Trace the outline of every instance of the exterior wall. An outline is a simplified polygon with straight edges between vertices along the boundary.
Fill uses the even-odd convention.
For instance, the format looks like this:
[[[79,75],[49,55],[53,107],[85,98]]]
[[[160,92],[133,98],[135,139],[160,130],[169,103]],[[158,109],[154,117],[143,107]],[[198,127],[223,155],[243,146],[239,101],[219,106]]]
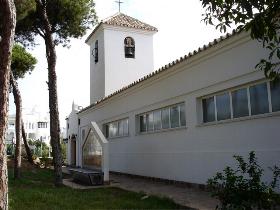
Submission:
[[[104,49],[104,35],[102,27],[101,29],[97,30],[88,43],[90,46],[90,103],[93,103],[99,100],[105,96],[105,70]],[[97,39],[98,41],[98,61],[99,62],[95,63],[95,58],[92,54],[95,47],[95,43]]]
[[[72,110],[68,117],[67,119],[66,117],[66,138],[68,139],[67,148],[67,158],[68,164],[73,164],[73,162],[71,156],[71,146],[72,141],[76,141],[76,145],[78,145],[78,137],[77,139],[78,133],[78,129],[79,119],[77,113],[83,108],[73,103],[72,106]],[[76,146],[76,165],[78,165],[78,156],[79,148],[80,147]]]
[[[95,32],[87,43],[90,45],[90,102],[91,104],[138,79],[143,76],[153,71],[153,36],[154,32],[149,32],[121,27],[102,25]],[[135,47],[135,58],[125,58],[124,49],[124,39],[129,36],[135,40],[136,49]],[[99,56],[97,64],[94,59],[96,59],[92,55],[95,45],[96,40],[98,40],[98,54]]]
[[[125,86],[146,75],[150,73],[154,70],[153,55],[153,33],[139,30],[134,30],[126,28],[116,27],[108,27],[104,29],[105,51],[105,96],[106,96]],[[135,42],[135,58],[125,58],[124,45],[124,39],[127,37],[132,37]]]
[[[41,140],[47,144],[48,145],[50,145],[50,132],[49,128],[50,124],[49,118],[48,116],[41,113],[37,112],[35,108],[33,108],[30,112],[28,111],[24,111],[23,114],[23,121],[25,128],[26,135],[28,139],[37,140]],[[11,115],[9,116],[8,138],[9,143],[10,142],[12,137],[15,137],[15,126],[10,126],[11,124],[15,125],[15,115]],[[38,126],[38,122],[46,122],[47,124],[47,128],[39,128]],[[14,136],[10,135],[12,133],[14,133]]]
[[[227,165],[235,165],[232,156],[236,154],[246,156],[250,151],[254,150],[265,169],[279,163],[280,148],[279,135],[280,113],[265,114],[254,117],[250,117],[226,121],[222,123],[215,123],[205,124],[201,123],[202,108],[200,102],[201,97],[252,82],[265,79],[263,73],[255,70],[255,64],[266,55],[260,43],[251,40],[247,34],[241,33],[230,38],[215,46],[172,67],[168,70],[157,75],[99,104],[94,107],[79,114],[81,121],[80,128],[88,126],[91,121],[96,121],[100,127],[105,123],[124,118],[129,117],[129,137],[109,139],[110,161],[110,170],[125,173],[203,184],[218,171],[222,170]],[[186,127],[142,135],[137,132],[135,115],[173,104],[185,101],[186,109]],[[79,135],[79,142],[83,143]],[[268,170],[265,177],[268,178]],[[81,153],[81,146],[78,152]],[[81,158],[78,163],[81,165]]]

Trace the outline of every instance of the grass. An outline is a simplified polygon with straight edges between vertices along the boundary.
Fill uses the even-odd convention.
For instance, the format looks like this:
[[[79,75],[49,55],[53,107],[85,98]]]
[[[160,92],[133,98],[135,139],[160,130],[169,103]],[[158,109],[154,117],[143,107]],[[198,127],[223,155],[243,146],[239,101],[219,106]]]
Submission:
[[[126,191],[118,188],[104,188],[85,190],[77,190],[66,187],[56,188],[53,185],[53,173],[50,169],[30,168],[22,172],[22,178],[19,180],[14,180],[12,174],[12,170],[9,171],[9,209],[14,210],[73,210],[108,209],[182,209],[183,207],[176,204],[171,199],[161,198],[150,196],[146,199],[140,199],[146,194]]]

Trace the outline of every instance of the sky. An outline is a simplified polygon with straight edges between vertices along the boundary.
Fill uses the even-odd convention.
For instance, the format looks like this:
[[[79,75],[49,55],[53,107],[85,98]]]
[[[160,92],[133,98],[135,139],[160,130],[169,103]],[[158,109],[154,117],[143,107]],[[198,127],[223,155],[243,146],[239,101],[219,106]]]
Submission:
[[[122,0],[121,8],[121,12],[138,19],[153,26],[157,27],[158,31],[154,36],[154,71],[162,66],[208,43],[222,34],[214,28],[216,27],[206,25],[201,20],[204,9],[203,9],[199,0]],[[60,114],[60,123],[61,127],[65,127],[65,118],[70,114],[73,101],[79,105],[85,107],[89,105],[90,101],[90,82],[89,78],[90,70],[90,53],[89,46],[85,44],[85,40],[94,27],[86,33],[81,39],[71,39],[70,48],[57,47],[57,64],[56,69],[57,73],[59,114]],[[48,112],[48,108],[47,67],[44,44],[41,40],[37,40],[39,44],[33,50],[29,50],[38,60],[36,67],[32,73],[24,78],[19,80],[19,87],[22,94],[23,108],[27,110],[36,106],[37,110],[41,112]],[[99,21],[118,12],[118,4],[113,0],[95,0],[96,6],[96,11]],[[10,113],[15,113],[13,99],[10,95]]]

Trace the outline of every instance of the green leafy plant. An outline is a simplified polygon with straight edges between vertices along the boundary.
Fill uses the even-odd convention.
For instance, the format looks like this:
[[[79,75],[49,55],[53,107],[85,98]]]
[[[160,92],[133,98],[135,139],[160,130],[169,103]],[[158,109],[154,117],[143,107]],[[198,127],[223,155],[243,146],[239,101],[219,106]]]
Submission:
[[[249,155],[248,162],[245,161],[243,157],[235,155],[234,158],[237,162],[237,170],[227,166],[222,172],[218,172],[214,177],[209,179],[207,183],[209,188],[212,190],[214,197],[218,198],[220,202],[220,206],[217,206],[216,209],[229,210],[237,210],[266,209],[272,209],[279,205],[279,194],[276,193],[276,189],[278,188],[278,184],[280,172],[280,168],[276,166],[271,169],[273,173],[272,183],[268,184],[262,181],[262,178],[264,170],[258,165],[256,156],[252,150]]]

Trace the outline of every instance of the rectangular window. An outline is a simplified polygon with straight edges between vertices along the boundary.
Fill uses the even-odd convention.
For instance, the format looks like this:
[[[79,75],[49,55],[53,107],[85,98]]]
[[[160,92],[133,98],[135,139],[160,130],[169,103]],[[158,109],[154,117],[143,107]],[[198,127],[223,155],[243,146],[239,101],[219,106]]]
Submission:
[[[109,138],[116,137],[118,132],[118,123],[116,122],[112,122],[114,123],[110,123],[109,126]]]
[[[172,108],[171,106],[170,112],[171,124],[171,128],[179,127],[180,124],[179,119],[179,106],[173,106]]]
[[[161,128],[161,110],[157,110],[159,111],[155,111],[154,114],[154,130],[160,130]]]
[[[270,82],[271,99],[272,109],[273,112],[280,111],[280,81],[274,82],[276,81],[272,82],[274,81]]]
[[[186,122],[185,109],[185,104],[184,103],[179,105],[180,109],[180,125],[182,126],[186,126]]]
[[[157,131],[163,129],[175,128],[179,127],[184,126],[186,125],[185,112],[185,107],[184,102],[180,104],[174,105],[164,108],[153,111],[141,115],[136,119],[139,119],[140,127],[140,132],[148,132]]]
[[[107,123],[104,127],[104,133],[106,138],[110,137],[109,136],[109,126]]]
[[[209,97],[211,98],[204,99],[202,100],[203,112],[203,122],[210,122],[215,121],[215,110],[214,97]]]
[[[230,97],[229,93],[224,93],[226,94],[217,95],[216,98],[217,117],[217,120],[225,120],[231,118],[230,103]]]
[[[123,122],[124,129],[123,127],[124,133],[123,132],[124,136],[128,136],[129,132],[128,128],[129,130],[128,126],[129,122],[128,119],[123,120],[124,124]]]
[[[162,113],[161,117],[162,121],[162,128],[165,129],[169,128],[169,120],[170,122],[169,115],[169,108],[164,108],[166,109],[162,109],[162,110],[161,114]]]
[[[127,136],[128,134],[128,119],[124,119],[116,121],[109,123],[108,123],[104,125],[103,126],[105,134],[106,137],[109,138],[119,137],[123,136]]]
[[[124,134],[124,126],[125,122],[123,121],[119,121],[118,124],[118,136],[123,136]]]
[[[147,115],[147,130],[149,131],[153,131],[153,113],[149,113],[145,115]]]
[[[146,132],[147,130],[147,128],[146,115],[142,115],[141,117],[140,115],[140,132]]]
[[[280,82],[264,82],[251,85],[246,86],[248,87],[238,89],[233,91],[229,91],[225,93],[217,95],[202,99],[203,115],[203,122],[207,122],[223,120],[234,118],[237,118],[262,114],[271,112],[280,111]]]
[[[268,95],[267,89],[267,85],[266,83],[263,83],[249,87],[250,95],[251,114],[251,115],[255,115],[260,114],[267,113],[269,112]]]
[[[249,115],[248,105],[247,88],[242,88],[244,89],[237,90],[232,92],[232,99],[233,113],[233,117],[235,118],[247,116]]]

